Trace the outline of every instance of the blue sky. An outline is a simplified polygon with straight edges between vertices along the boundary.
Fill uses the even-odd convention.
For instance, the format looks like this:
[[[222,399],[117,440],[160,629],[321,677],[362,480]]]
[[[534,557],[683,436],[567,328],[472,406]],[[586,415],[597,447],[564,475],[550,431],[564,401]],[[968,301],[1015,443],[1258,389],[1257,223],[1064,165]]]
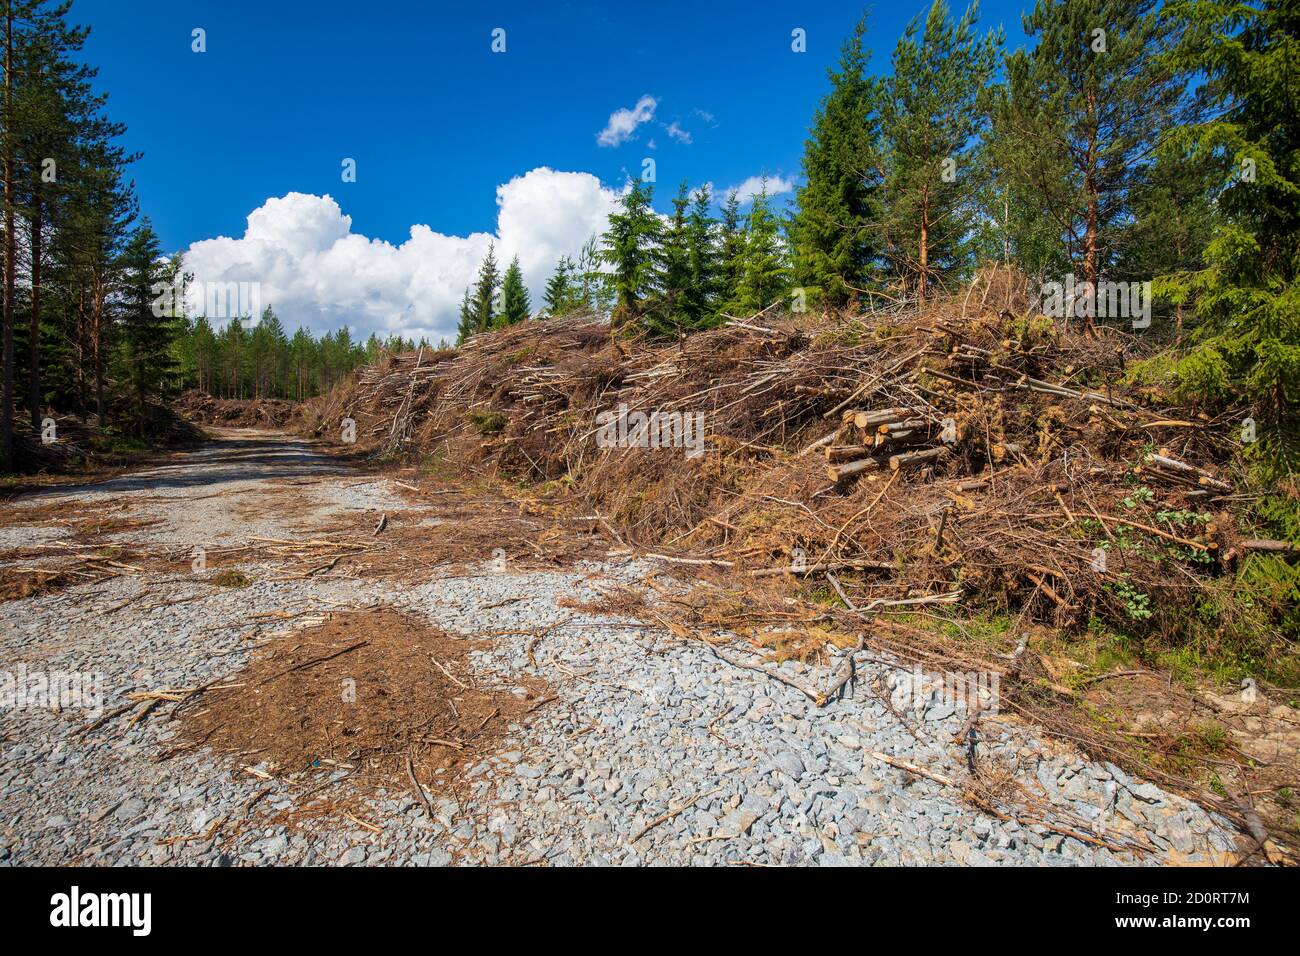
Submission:
[[[350,222],[347,232],[398,246],[408,240],[415,223],[447,237],[499,233],[497,187],[538,168],[586,173],[615,188],[649,156],[656,160],[660,209],[682,177],[726,188],[759,174],[795,178],[809,119],[826,86],[825,73],[864,7],[857,2],[635,3],[444,3],[410,0],[364,3],[327,0],[74,0],[73,19],[93,27],[85,54],[110,96],[109,115],[129,125],[124,145],[145,154],[133,169],[142,206],[169,250],[218,236],[241,237],[249,214],[272,198],[294,193],[331,197]],[[874,65],[881,70],[906,22],[928,4],[902,1],[868,6]],[[600,146],[597,137],[617,109],[632,109],[645,95],[655,98],[654,116],[618,146]],[[1020,43],[1020,0],[982,3],[983,26],[1005,25],[1009,44]],[[807,53],[791,52],[791,29],[807,30]],[[491,52],[491,30],[506,29],[506,53]],[[341,161],[356,159],[357,182],[341,182]],[[206,30],[207,52],[191,52],[191,30]],[[395,324],[430,325],[409,315]]]

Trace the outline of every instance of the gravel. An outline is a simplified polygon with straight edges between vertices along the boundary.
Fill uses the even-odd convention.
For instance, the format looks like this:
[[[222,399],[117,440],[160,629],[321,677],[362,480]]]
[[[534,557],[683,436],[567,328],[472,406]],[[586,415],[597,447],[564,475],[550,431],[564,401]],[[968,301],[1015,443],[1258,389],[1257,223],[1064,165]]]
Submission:
[[[377,793],[366,811],[381,834],[354,825],[274,824],[267,812],[293,808],[298,798],[289,783],[236,772],[201,749],[162,757],[178,741],[165,713],[129,727],[119,719],[81,736],[90,718],[83,710],[30,706],[5,710],[0,732],[0,864],[405,865],[495,864],[1112,865],[1222,862],[1236,845],[1229,822],[1108,764],[1089,761],[1006,719],[983,719],[980,764],[1011,774],[1051,812],[1000,820],[963,802],[959,788],[906,772],[874,756],[879,753],[959,783],[966,778],[966,749],[952,743],[965,715],[944,700],[924,700],[897,713],[869,690],[874,678],[896,688],[913,677],[887,660],[864,660],[852,695],[819,709],[797,691],[638,621],[575,611],[560,601],[598,602],[601,581],[636,585],[651,565],[626,557],[562,571],[493,574],[488,563],[456,577],[435,573],[418,585],[340,578],[269,582],[258,564],[240,565],[256,583],[224,591],[178,575],[134,574],[9,603],[0,626],[0,672],[70,671],[102,674],[103,706],[114,707],[130,690],[196,684],[238,670],[253,643],[293,624],[254,622],[253,613],[326,611],[335,606],[392,605],[466,636],[550,628],[529,659],[529,635],[501,633],[470,657],[477,678],[509,689],[540,675],[557,696],[468,773],[463,793],[432,793],[436,820],[429,820],[409,792]],[[265,511],[234,510],[247,495],[286,493],[314,505],[317,521],[356,511],[397,514],[408,507],[384,480],[363,480],[294,439],[236,433],[163,468],[60,494],[75,500],[121,504],[164,521],[118,539],[184,547],[228,545],[255,535],[292,538],[302,520],[278,517],[270,496]],[[49,540],[50,528],[9,528],[0,546]],[[786,664],[788,675],[825,687],[830,675]],[[1090,840],[1148,843],[1153,852],[1118,852]],[[197,600],[144,610],[148,603],[197,596]]]

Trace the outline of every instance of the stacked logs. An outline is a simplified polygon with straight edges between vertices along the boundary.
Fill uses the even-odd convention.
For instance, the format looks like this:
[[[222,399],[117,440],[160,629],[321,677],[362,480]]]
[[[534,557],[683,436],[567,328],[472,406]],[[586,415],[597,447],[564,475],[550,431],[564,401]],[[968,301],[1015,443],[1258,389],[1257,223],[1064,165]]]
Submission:
[[[870,410],[849,409],[842,412],[841,427],[822,448],[828,463],[827,476],[837,483],[864,472],[882,469],[896,471],[918,467],[941,460],[949,454],[947,446],[934,444],[940,437],[941,427],[938,413],[931,407],[908,407],[899,406]],[[844,440],[849,443],[835,443]]]

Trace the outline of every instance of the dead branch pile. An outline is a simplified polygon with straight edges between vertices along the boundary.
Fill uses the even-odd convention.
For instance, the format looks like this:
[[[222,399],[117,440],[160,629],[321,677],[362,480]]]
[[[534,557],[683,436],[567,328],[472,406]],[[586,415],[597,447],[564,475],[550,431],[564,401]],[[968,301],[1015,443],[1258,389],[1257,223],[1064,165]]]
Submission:
[[[189,420],[208,425],[235,427],[279,429],[290,427],[297,423],[302,408],[300,404],[291,401],[275,399],[256,399],[250,400],[220,399],[198,390],[191,388],[174,401],[174,408]]]
[[[314,433],[337,439],[343,418],[353,418],[362,447],[565,488],[582,512],[613,528],[629,543],[690,553],[695,560],[753,575],[842,573],[844,597],[861,607],[960,602],[1015,611],[1025,618],[1063,625],[1085,624],[1094,615],[1148,628],[1167,627],[1218,580],[1242,540],[1228,509],[1235,488],[1227,469],[1235,427],[1161,406],[1125,382],[1125,371],[1141,341],[1113,330],[1092,338],[1032,311],[1023,278],[993,269],[960,294],[918,310],[880,309],[853,316],[764,315],[664,344],[612,341],[606,322],[591,314],[528,323],[473,338],[459,349],[391,356],[341,386],[307,412]],[[692,448],[690,422],[701,415],[702,442]]]

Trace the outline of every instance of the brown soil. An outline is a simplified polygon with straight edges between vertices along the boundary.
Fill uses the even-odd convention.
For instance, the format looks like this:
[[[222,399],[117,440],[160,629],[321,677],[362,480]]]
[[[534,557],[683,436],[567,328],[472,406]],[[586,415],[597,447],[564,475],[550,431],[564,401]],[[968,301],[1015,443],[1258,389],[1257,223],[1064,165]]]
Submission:
[[[550,698],[542,684],[520,681],[529,693],[523,700],[505,688],[487,686],[471,672],[466,655],[478,642],[446,634],[400,612],[384,609],[340,614],[319,626],[287,632],[258,649],[247,666],[196,698],[182,714],[185,737],[231,757],[237,769],[263,764],[270,775],[316,784],[340,768],[363,790],[384,789],[412,792],[405,764],[409,756],[422,787],[434,798],[455,789],[461,772],[494,750],[512,724],[517,725]]]
[[[27,569],[0,568],[0,602],[6,602],[58,591],[78,582],[77,577],[58,571],[47,571]]]
[[[431,481],[409,469],[379,469],[384,476],[401,483],[395,488],[406,500],[420,507],[391,513],[375,512],[330,520],[303,530],[315,537],[348,543],[357,549],[345,555],[331,572],[405,580],[425,580],[436,565],[472,569],[500,557],[513,572],[571,567],[581,560],[602,560],[616,543],[596,521],[574,516],[571,502],[519,496],[519,491],[500,481]],[[297,570],[308,571],[313,565],[305,559]]]

